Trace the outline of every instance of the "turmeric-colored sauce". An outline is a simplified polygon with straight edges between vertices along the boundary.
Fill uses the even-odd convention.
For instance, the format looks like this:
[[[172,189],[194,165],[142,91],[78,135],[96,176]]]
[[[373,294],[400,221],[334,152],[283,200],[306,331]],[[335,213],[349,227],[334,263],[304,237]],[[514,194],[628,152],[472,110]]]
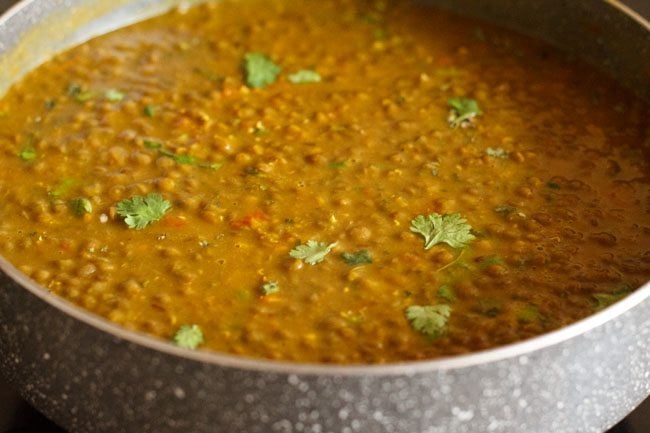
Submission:
[[[648,106],[599,73],[533,40],[409,2],[342,0],[227,0],[171,13],[110,33],[56,56],[13,86],[0,105],[0,253],[49,291],[128,328],[170,340],[183,347],[302,362],[381,363],[457,355],[515,342],[565,326],[621,299],[650,278],[650,148],[647,132]]]

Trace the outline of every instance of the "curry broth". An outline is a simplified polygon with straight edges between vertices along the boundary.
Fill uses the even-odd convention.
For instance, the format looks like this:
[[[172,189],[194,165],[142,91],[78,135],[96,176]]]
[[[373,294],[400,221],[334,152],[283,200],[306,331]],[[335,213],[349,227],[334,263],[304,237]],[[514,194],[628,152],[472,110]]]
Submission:
[[[0,104],[0,253],[50,291],[126,327],[171,340],[184,325],[197,325],[204,337],[203,348],[263,358],[330,363],[379,363],[456,355],[518,341],[567,325],[614,302],[650,279],[650,188],[647,125],[648,107],[599,74],[534,41],[479,23],[403,2],[228,0],[172,13],[105,35],[55,57],[14,86]],[[466,247],[439,243],[426,250],[423,237],[410,229],[416,216],[457,214],[467,221]],[[141,230],[128,228],[120,203],[157,192],[172,208]],[[257,89],[241,66],[251,52],[282,70]],[[470,97],[481,109],[460,123],[449,100]],[[310,241],[322,242],[318,263],[297,252]],[[293,75],[300,70],[313,78],[302,84]],[[442,307],[438,310],[416,311],[412,307]]]

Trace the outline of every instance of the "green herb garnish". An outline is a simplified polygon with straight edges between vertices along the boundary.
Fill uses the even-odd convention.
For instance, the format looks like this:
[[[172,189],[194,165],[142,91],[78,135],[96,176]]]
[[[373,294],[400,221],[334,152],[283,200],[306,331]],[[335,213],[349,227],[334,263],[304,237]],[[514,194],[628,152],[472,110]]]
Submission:
[[[418,331],[433,340],[440,338],[447,332],[447,325],[451,312],[451,308],[447,305],[435,305],[433,306],[411,306],[406,309],[406,316],[414,330]]]
[[[117,214],[125,218],[125,222],[129,228],[140,230],[148,226],[148,225],[161,219],[172,207],[170,202],[163,199],[161,195],[152,193],[144,197],[140,196],[136,196],[131,198],[120,201],[117,205]]]
[[[486,153],[488,156],[498,158],[505,159],[509,157],[509,152],[505,150],[502,148],[491,148],[491,147],[486,149]]]
[[[154,117],[156,114],[159,108],[153,105],[146,105],[143,110],[143,113],[148,117]]]
[[[462,248],[468,245],[475,237],[471,232],[472,228],[460,214],[439,214],[435,213],[427,216],[417,216],[411,223],[411,231],[419,234],[423,236],[425,241],[425,251],[440,243],[445,243],[454,248]]]
[[[453,109],[448,120],[451,127],[456,128],[466,123],[472,122],[474,118],[482,114],[482,112],[476,100],[468,98],[460,98],[452,98],[448,100],[448,105]]]
[[[482,259],[480,263],[480,267],[482,270],[486,269],[491,266],[496,265],[505,265],[505,262],[502,257],[501,257],[497,255],[491,255],[493,256],[488,256]]]
[[[537,307],[531,305],[527,305],[517,313],[517,320],[525,323],[536,322],[541,319],[541,315]]]
[[[144,139],[143,142],[144,146],[149,149],[161,149],[163,146],[161,142],[149,139]]]
[[[443,285],[438,289],[437,293],[437,297],[451,303],[455,301],[456,297],[453,289],[454,288],[449,285]]]
[[[173,159],[177,164],[184,165],[197,165],[197,159],[189,155],[180,155],[170,151],[162,148],[158,148],[160,155]]]
[[[596,303],[596,310],[598,311],[603,309],[623,299],[633,291],[632,287],[626,284],[621,284],[615,291],[611,293],[597,293],[593,295],[593,297]]]
[[[326,256],[330,253],[333,248],[337,246],[337,242],[330,244],[314,241],[316,240],[309,240],[305,245],[299,245],[289,252],[290,256],[302,260],[311,265],[317,264],[323,261]]]
[[[53,199],[57,199],[67,195],[77,182],[75,179],[69,178],[65,178],[57,182],[54,186],[48,193],[49,197]]]
[[[244,68],[246,84],[250,87],[255,88],[263,88],[275,82],[282,69],[269,58],[265,55],[261,53],[247,53],[244,58]]]
[[[363,249],[353,253],[345,252],[341,254],[341,257],[348,265],[355,266],[370,264],[373,262],[371,253],[367,250]]]
[[[109,101],[110,102],[118,102],[122,101],[125,97],[125,94],[115,89],[109,89],[105,91],[104,95],[105,99]]]
[[[79,85],[75,83],[71,83],[67,89],[67,95],[74,99],[78,102],[86,102],[94,97],[94,93],[85,90]]]
[[[342,169],[348,166],[346,161],[333,161],[328,164],[329,168],[336,169]]]
[[[93,209],[92,204],[87,198],[78,198],[70,201],[70,207],[73,212],[74,213],[79,216],[86,214],[92,213]]]
[[[173,338],[174,343],[179,347],[187,349],[194,350],[204,343],[204,338],[203,333],[201,329],[198,325],[184,325],[177,331]]]
[[[322,78],[316,71],[310,70],[301,70],[297,72],[288,76],[288,79],[291,83],[296,84],[317,83],[321,82]]]
[[[280,291],[280,287],[278,283],[276,282],[271,282],[264,284],[262,287],[262,291],[264,295],[270,295],[276,293]]]
[[[25,146],[18,154],[18,155],[22,160],[27,162],[35,160],[37,157],[36,149],[34,147],[30,146]]]

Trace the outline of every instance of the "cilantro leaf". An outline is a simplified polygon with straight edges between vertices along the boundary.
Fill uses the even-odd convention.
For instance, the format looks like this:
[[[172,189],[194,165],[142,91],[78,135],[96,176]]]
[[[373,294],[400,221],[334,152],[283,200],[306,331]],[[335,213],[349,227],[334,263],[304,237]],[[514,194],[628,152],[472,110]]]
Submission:
[[[472,122],[474,118],[482,114],[482,112],[476,100],[468,98],[460,98],[456,97],[448,100],[448,106],[453,108],[448,120],[451,127],[456,128]]]
[[[52,189],[48,192],[48,196],[53,199],[58,199],[65,196],[69,194],[71,190],[77,183],[76,179],[70,178],[63,178],[54,185]]]
[[[443,285],[438,289],[437,294],[438,298],[442,299],[448,302],[454,302],[456,298],[454,291],[452,287],[448,285]]]
[[[118,90],[114,89],[109,89],[105,91],[104,95],[105,99],[109,101],[110,102],[118,102],[122,101],[125,97],[124,93]]]
[[[505,159],[509,157],[509,152],[500,147],[498,148],[492,148],[490,147],[486,149],[486,153],[488,156],[498,158]]]
[[[422,235],[425,241],[425,251],[440,243],[445,243],[454,248],[461,248],[467,246],[475,237],[471,232],[472,228],[460,214],[439,214],[436,213],[426,216],[421,215],[412,220],[410,230],[415,233]]]
[[[615,291],[611,293],[597,293],[592,295],[596,303],[596,310],[598,311],[610,306],[626,297],[628,295],[633,291],[632,287],[626,284],[621,284]]]
[[[140,230],[145,228],[150,224],[159,220],[171,209],[171,203],[163,199],[161,195],[157,194],[150,194],[145,197],[139,196],[135,196],[131,198],[120,201],[117,205],[117,213],[124,218],[125,222],[129,228]]]
[[[70,203],[70,208],[76,215],[81,216],[88,213],[92,213],[93,209],[92,204],[87,198],[81,198],[74,199]]]
[[[194,350],[204,343],[204,338],[203,333],[201,329],[198,325],[184,325],[177,331],[173,338],[174,343],[179,347]]]
[[[348,265],[355,266],[370,264],[373,262],[371,253],[367,250],[363,249],[353,253],[345,252],[341,254],[341,257]]]
[[[161,142],[154,140],[148,139],[144,139],[143,142],[144,146],[149,149],[161,149],[163,146]]]
[[[531,305],[527,305],[521,309],[517,314],[517,320],[524,323],[538,322],[542,317],[537,307]]]
[[[297,246],[290,252],[290,256],[302,260],[311,265],[317,264],[323,261],[333,248],[337,246],[337,242],[328,245],[327,243],[319,242],[310,239],[306,244]]]
[[[297,72],[288,76],[288,79],[291,83],[296,84],[319,83],[322,79],[320,75],[316,71],[310,70],[301,70]]]
[[[143,113],[148,117],[154,117],[156,114],[159,108],[153,105],[146,105],[143,110]]]
[[[280,287],[278,283],[279,282],[271,282],[264,284],[262,287],[262,291],[264,295],[270,295],[276,293],[280,291]]]
[[[190,155],[182,155],[176,154],[172,152],[161,149],[159,152],[161,155],[169,157],[173,159],[177,164],[184,165],[196,165],[197,163],[196,159]]]
[[[437,339],[443,336],[447,331],[447,325],[451,312],[451,308],[447,305],[435,305],[433,306],[411,306],[406,309],[406,316],[410,323],[413,329],[425,335],[431,339]]]
[[[84,90],[80,85],[75,83],[70,83],[67,88],[67,95],[71,97],[78,102],[84,102],[88,101],[94,97],[94,93],[90,91]]]
[[[494,265],[500,265],[505,266],[506,264],[504,260],[501,256],[497,255],[492,255],[483,258],[480,263],[480,270],[484,270]]]
[[[282,69],[269,58],[265,55],[261,53],[247,53],[244,57],[244,68],[246,83],[249,87],[256,88],[263,88],[275,82]]]
[[[37,153],[35,148],[31,146],[25,146],[18,154],[18,155],[24,162],[32,161],[37,158]]]

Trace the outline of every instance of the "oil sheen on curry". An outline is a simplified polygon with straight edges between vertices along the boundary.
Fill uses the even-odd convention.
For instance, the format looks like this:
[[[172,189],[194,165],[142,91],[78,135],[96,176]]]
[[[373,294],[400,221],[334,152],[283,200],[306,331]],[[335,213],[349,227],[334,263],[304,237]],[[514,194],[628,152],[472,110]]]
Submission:
[[[127,328],[157,336],[189,349],[206,349],[260,358],[323,363],[382,363],[450,356],[501,346],[557,329],[607,307],[650,279],[650,149],[647,128],[648,106],[590,68],[527,38],[407,2],[228,0],[181,10],[105,35],[55,57],[15,85],[0,103],[0,253],[47,290]]]

